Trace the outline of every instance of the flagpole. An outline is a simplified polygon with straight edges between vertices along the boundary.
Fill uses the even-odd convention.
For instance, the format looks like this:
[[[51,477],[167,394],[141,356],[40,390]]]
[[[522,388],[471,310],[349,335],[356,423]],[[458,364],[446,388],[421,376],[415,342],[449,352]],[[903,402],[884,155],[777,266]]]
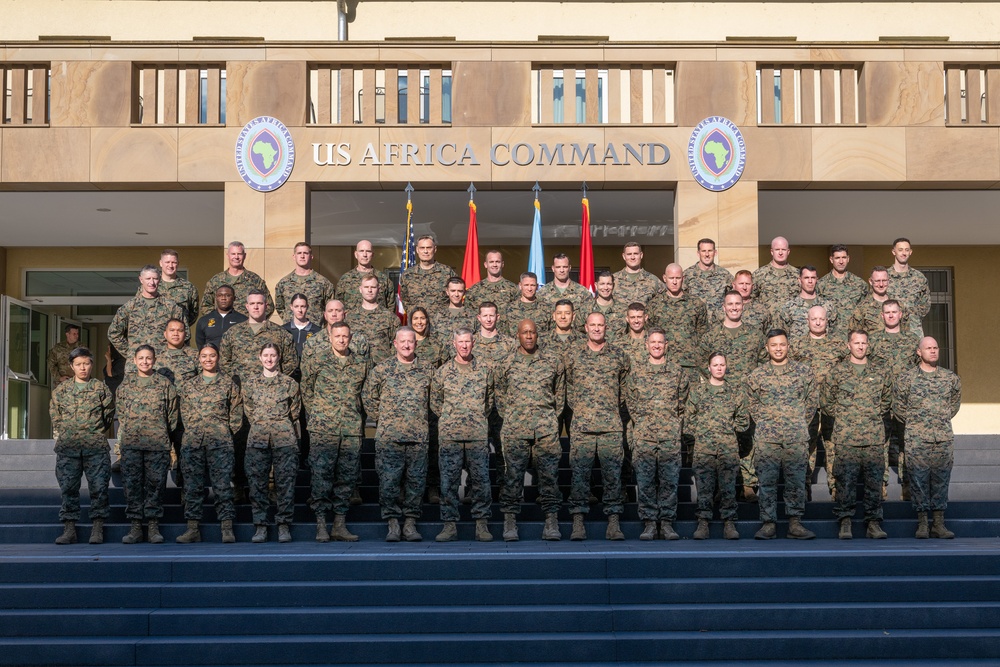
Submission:
[[[407,324],[407,315],[402,301],[401,292],[401,286],[403,275],[407,269],[413,262],[413,253],[412,212],[413,208],[412,199],[412,194],[415,190],[409,181],[404,189],[407,197],[406,208],[407,214],[404,238],[403,240],[400,265],[399,284],[397,285],[396,304],[396,313],[402,324]]]
[[[590,212],[589,201],[587,197],[587,184],[585,180],[581,188],[583,192],[582,204],[580,266],[580,284],[594,295],[594,263],[590,225]]]
[[[541,232],[541,219],[539,195],[542,189],[537,181],[532,189],[534,193],[534,218],[531,239],[531,243],[529,249],[528,271],[536,274],[539,288],[544,285],[546,279],[545,274],[544,255]]]
[[[462,278],[467,289],[480,281],[477,217],[477,208],[473,198],[476,191],[474,184],[470,182],[470,187],[466,190],[470,193],[469,204],[469,224],[464,258],[462,270]]]

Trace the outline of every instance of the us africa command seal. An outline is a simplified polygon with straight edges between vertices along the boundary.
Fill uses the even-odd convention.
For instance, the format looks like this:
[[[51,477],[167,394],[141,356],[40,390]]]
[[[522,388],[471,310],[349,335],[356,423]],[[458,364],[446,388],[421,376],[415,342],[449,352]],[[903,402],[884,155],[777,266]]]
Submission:
[[[260,116],[249,121],[243,128],[237,140],[235,157],[237,170],[244,181],[252,188],[261,192],[273,191],[283,185],[290,175],[294,166],[295,148],[289,131],[280,121],[272,117]]]
[[[734,186],[743,173],[746,159],[746,151],[744,138],[736,125],[726,118],[718,116],[714,116],[705,119],[695,127],[690,138],[688,148],[688,160],[691,171],[696,181],[707,190],[722,191]]]

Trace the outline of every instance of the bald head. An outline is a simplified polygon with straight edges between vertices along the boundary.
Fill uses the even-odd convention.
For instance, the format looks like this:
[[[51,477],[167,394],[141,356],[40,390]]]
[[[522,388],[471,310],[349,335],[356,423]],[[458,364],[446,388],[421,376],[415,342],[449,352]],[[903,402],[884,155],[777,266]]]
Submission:
[[[810,307],[807,313],[807,321],[810,334],[815,337],[822,337],[827,333],[828,319],[826,308],[821,305]]]
[[[938,343],[934,337],[926,336],[920,340],[917,351],[920,362],[920,366],[926,370],[932,370],[937,367],[939,359],[940,352]]]
[[[664,271],[663,280],[666,285],[668,292],[673,296],[679,296],[683,288],[683,269],[678,263],[672,263],[667,265]]]
[[[783,267],[787,265],[788,261],[788,257],[790,253],[788,240],[783,237],[779,236],[772,239],[770,250],[772,258],[772,264],[777,267]]]

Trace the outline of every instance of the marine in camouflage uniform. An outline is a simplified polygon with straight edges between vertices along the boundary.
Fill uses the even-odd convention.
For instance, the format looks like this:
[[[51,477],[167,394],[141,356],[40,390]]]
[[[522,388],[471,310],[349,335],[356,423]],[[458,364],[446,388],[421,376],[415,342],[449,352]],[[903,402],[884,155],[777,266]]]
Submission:
[[[373,310],[368,310],[363,307],[353,311],[346,311],[346,320],[352,330],[363,336],[369,345],[373,364],[377,364],[392,355],[392,344],[396,331],[399,327],[399,320],[395,313],[379,306]]]
[[[626,267],[614,273],[615,287],[615,297],[622,303],[627,305],[636,302],[647,304],[652,297],[664,290],[663,282],[653,274],[642,268],[635,272],[631,272]]]
[[[884,370],[867,358],[867,334],[854,332],[850,337],[851,356],[833,369],[822,388],[822,409],[833,421],[833,439],[837,444],[837,454],[834,466],[837,490],[834,514],[841,523],[841,536],[847,540],[851,534],[850,521],[856,510],[856,488],[860,476],[864,486],[864,519],[868,525],[868,537],[885,537],[878,524],[882,519],[882,485],[884,470],[883,444],[885,439],[884,415],[891,406],[891,382]]]
[[[847,246],[841,244],[831,245],[829,258],[832,270],[817,281],[817,291],[819,295],[833,302],[835,310],[846,320],[858,305],[869,293],[869,286],[865,280],[853,273],[847,270],[850,259]],[[842,321],[845,330],[849,330],[846,321]]]
[[[142,377],[137,373],[127,373],[117,391],[116,401],[119,426],[118,434],[122,453],[122,470],[126,503],[125,516],[133,521],[147,520],[154,522],[163,516],[161,493],[170,463],[171,436],[179,427],[179,401],[174,385],[162,375],[155,373],[148,377]]]
[[[503,421],[502,434],[505,471],[500,499],[500,507],[507,520],[520,513],[525,471],[532,461],[536,471],[539,501],[546,516],[546,527],[556,529],[548,539],[559,539],[556,516],[563,499],[558,484],[558,470],[562,452],[559,440],[558,415],[564,404],[565,368],[557,354],[537,348],[537,330],[533,322],[527,321],[521,327],[518,346],[496,367],[496,402]]]
[[[551,328],[552,318],[552,310],[547,302],[537,298],[532,301],[526,302],[519,298],[509,303],[503,313],[500,329],[512,337],[516,336],[518,324],[525,319],[532,320],[541,334]]]
[[[457,275],[451,267],[436,261],[429,268],[425,268],[419,264],[407,268],[400,277],[400,295],[406,312],[410,312],[413,308],[421,306],[433,312],[447,306],[446,286],[449,279]]]
[[[47,366],[49,375],[50,383],[53,389],[63,382],[62,378],[74,379],[74,373],[70,359],[70,355],[79,345],[79,328],[76,328],[77,340],[71,343],[65,340],[55,344],[48,352],[47,357]]]
[[[591,312],[601,312],[605,317],[607,337],[610,342],[614,342],[621,336],[627,332],[626,308],[631,302],[622,302],[615,299],[615,278],[609,271],[602,271],[596,278],[594,297],[590,304],[587,316]]]
[[[911,331],[919,336],[923,336],[922,323],[922,318],[926,317],[930,310],[930,291],[928,281],[922,272],[913,268],[908,264],[912,251],[909,239],[899,238],[893,242],[892,251],[894,258],[894,264],[888,268],[889,283],[887,292],[889,296],[907,305],[910,315],[908,327]]]
[[[269,320],[261,323],[255,333],[251,320],[234,325],[223,337],[220,349],[220,369],[239,377],[245,373],[254,373],[259,365],[258,354],[265,343],[275,343],[280,351],[281,373],[291,376],[299,364],[293,338],[289,332]]]
[[[657,530],[656,521],[660,522],[662,536],[667,539],[679,539],[672,525],[676,518],[678,481],[681,464],[681,430],[685,404],[689,389],[689,376],[676,363],[663,357],[666,346],[664,332],[657,327],[650,330],[647,337],[649,352],[643,361],[631,364],[625,396],[631,422],[629,440],[632,450],[632,462],[636,478],[639,518],[646,523],[646,539],[655,539]]]
[[[180,452],[180,465],[184,480],[184,514],[187,521],[200,521],[203,517],[203,508],[206,482],[210,484],[215,497],[215,508],[218,521],[231,521],[235,519],[233,480],[235,457],[233,435],[241,430],[244,414],[240,388],[229,375],[220,373],[213,376],[199,374],[181,381],[177,389],[184,426],[183,442]]]
[[[166,348],[164,333],[167,322],[171,319],[186,320],[183,308],[174,301],[159,293],[159,268],[146,265],[140,273],[140,281],[156,276],[155,284],[145,285],[141,294],[129,300],[118,309],[108,329],[108,337],[111,344],[127,359],[126,374],[135,370],[133,359],[137,348],[142,345],[151,345],[158,355]]]
[[[335,515],[342,517],[347,514],[351,494],[360,473],[360,459],[364,422],[361,396],[371,365],[370,359],[355,352],[350,348],[350,328],[338,322],[328,330],[335,336],[341,336],[338,346],[347,343],[347,349],[338,351],[327,337],[323,343],[310,345],[302,360],[302,398],[309,417],[310,439],[309,463],[311,471],[311,490],[310,505],[325,528],[326,515],[332,510]],[[338,536],[335,528],[335,539],[351,539],[343,535]],[[349,337],[347,341],[342,338],[345,334]]]
[[[724,294],[728,290],[734,279],[732,273],[715,263],[715,243],[709,239],[701,239],[698,244],[699,261],[684,270],[683,277],[684,290],[691,295],[704,301],[710,310],[721,308]]]
[[[183,319],[189,329],[194,326],[197,321],[199,313],[199,307],[198,290],[192,283],[181,277],[178,277],[172,281],[162,280],[159,285],[160,294],[180,305],[184,313]]]
[[[705,302],[682,291],[672,294],[669,289],[651,298],[647,308],[650,326],[664,329],[668,346],[667,357],[682,367],[688,374],[691,381],[698,381],[698,376],[700,340],[707,330],[707,315]],[[679,265],[671,265],[668,270],[674,267],[681,276]]]
[[[548,352],[557,355],[565,367],[569,363],[568,357],[575,352],[585,340],[585,336],[579,333],[579,329],[572,325],[577,320],[571,300],[563,300],[556,304],[553,319],[553,327],[548,331],[538,335],[538,346]],[[572,422],[572,409],[564,392],[559,415],[560,432],[564,431],[569,434]]]
[[[476,315],[478,311],[464,306],[456,307],[450,306],[430,311],[433,328],[444,341],[450,340],[456,329],[465,328],[475,332],[477,325]],[[446,352],[447,357],[451,355]]]
[[[778,330],[771,333],[767,343],[770,360],[750,373],[746,380],[747,404],[750,416],[755,422],[754,464],[759,480],[759,508],[762,527],[755,537],[759,539],[772,539],[777,518],[777,485],[779,474],[784,473],[784,499],[786,513],[789,517],[789,536],[808,539],[815,536],[801,525],[801,518],[804,514],[806,498],[806,470],[808,463],[809,424],[817,411],[819,400],[813,371],[804,364],[787,360],[787,337]]]
[[[753,287],[752,297],[772,312],[782,304],[796,296],[800,291],[798,268],[788,263],[789,249],[787,240],[782,237],[775,237],[771,243],[770,249],[772,261],[754,271],[752,275]]]
[[[414,532],[416,519],[420,516],[422,498],[426,482],[429,432],[429,389],[436,367],[419,356],[411,356],[411,351],[415,346],[413,331],[403,328],[397,334],[395,343],[397,354],[376,365],[369,375],[364,387],[363,402],[369,418],[377,421],[376,438],[376,464],[379,480],[379,494],[382,518],[393,522],[404,516]],[[399,501],[401,490],[404,496],[402,506]],[[417,532],[411,539],[420,539]]]
[[[934,523],[929,532],[932,537],[954,537],[944,525],[944,512],[947,508],[948,495],[951,473],[954,462],[954,436],[951,423],[961,405],[961,382],[958,375],[937,365],[939,353],[938,344],[932,337],[921,338],[919,349],[920,363],[897,378],[893,388],[892,412],[905,426],[906,463],[912,503],[925,534],[921,535],[919,526],[917,537],[927,537],[927,511],[934,512]]]
[[[245,268],[238,276],[233,276],[227,271],[223,271],[213,276],[206,284],[202,298],[201,308],[204,313],[213,309],[215,305],[214,293],[219,286],[228,285],[233,288],[235,294],[234,309],[244,315],[248,315],[246,304],[246,298],[250,291],[261,291],[266,297],[265,317],[270,318],[274,311],[274,303],[270,292],[264,280],[259,275]]]
[[[458,495],[463,465],[468,469],[468,491],[472,500],[471,515],[477,522],[477,539],[480,538],[478,525],[485,527],[485,520],[491,516],[491,499],[489,469],[488,419],[494,403],[494,382],[492,369],[488,363],[473,357],[472,332],[467,329],[458,329],[454,335],[455,346],[468,345],[468,351],[463,358],[464,347],[459,347],[458,354],[436,371],[430,388],[430,402],[432,411],[439,416],[439,466],[441,482],[441,519],[445,522],[459,521],[459,500]],[[486,540],[488,528],[481,538]]]
[[[245,368],[240,380],[244,411],[250,428],[247,440],[245,467],[250,486],[250,496],[253,522],[260,532],[268,524],[267,515],[271,503],[268,488],[272,468],[277,509],[274,521],[280,526],[290,526],[293,522],[295,482],[299,467],[298,423],[301,407],[300,385],[282,372],[268,378],[262,371],[252,372]],[[262,535],[266,540],[266,527]]]
[[[334,297],[335,290],[333,284],[325,277],[311,269],[309,274],[302,276],[293,271],[279,280],[275,287],[274,299],[276,311],[286,324],[292,321],[293,317],[291,310],[292,297],[298,293],[305,295],[308,303],[307,314],[308,320],[312,322],[322,322],[324,307],[327,301]]]
[[[347,310],[354,310],[360,306],[361,298],[359,290],[362,279],[368,275],[375,275],[378,280],[378,286],[376,302],[389,310],[395,310],[396,304],[395,286],[387,274],[373,267],[371,262],[374,255],[372,243],[367,240],[361,240],[356,244],[354,254],[358,264],[351,270],[341,276],[337,283],[336,290],[336,298],[342,302]]]
[[[604,320],[599,314],[593,313],[587,317],[588,341],[567,354],[566,372],[567,402],[573,413],[571,432],[570,463],[572,474],[569,504],[574,520],[574,539],[586,539],[582,515],[589,511],[591,475],[595,456],[600,464],[602,475],[604,512],[609,518],[607,537],[611,539],[624,539],[618,527],[618,517],[624,509],[624,498],[621,475],[623,455],[623,426],[621,420],[621,409],[625,403],[626,385],[630,362],[623,350],[605,341],[604,334]]]
[[[486,271],[486,277],[474,284],[468,287],[464,303],[474,313],[478,313],[481,305],[485,302],[492,302],[498,306],[498,317],[510,302],[520,297],[519,287],[511,281],[503,277],[502,272],[504,265],[502,252],[495,250],[491,250],[486,253],[484,264]]]
[[[167,348],[157,356],[154,372],[164,376],[176,386],[189,379],[199,374],[200,370],[197,351],[187,345],[179,348]]]
[[[546,319],[551,321],[551,316],[557,302],[564,299],[571,301],[574,305],[575,327],[582,329],[583,325],[582,321],[586,314],[590,312],[590,307],[593,302],[593,295],[580,284],[570,280],[567,286],[562,288],[558,287],[555,282],[548,283],[538,290],[538,301],[542,302]],[[517,303],[511,305],[517,306]]]
[[[857,305],[850,319],[850,328],[866,331],[871,335],[883,329],[884,325],[881,315],[883,305],[888,298],[880,301],[869,295]],[[903,314],[902,319],[903,330],[907,330],[909,319],[906,307],[904,302],[899,302]],[[909,332],[919,340],[919,333]]]
[[[811,299],[805,299],[800,295],[787,301],[774,312],[773,326],[786,330],[792,339],[808,334],[809,330],[808,321],[808,313],[810,309],[821,305],[827,312],[828,330],[831,334],[836,333],[837,314],[834,308],[834,304],[819,295]]]
[[[56,465],[55,472],[61,493],[60,522],[78,522],[81,515],[79,495],[82,476],[86,475],[90,500],[89,516],[91,521],[108,519],[109,513],[109,495],[108,490],[111,473],[107,432],[113,423],[115,407],[114,396],[104,383],[92,378],[80,383],[72,376],[53,390],[49,410],[55,441]]]

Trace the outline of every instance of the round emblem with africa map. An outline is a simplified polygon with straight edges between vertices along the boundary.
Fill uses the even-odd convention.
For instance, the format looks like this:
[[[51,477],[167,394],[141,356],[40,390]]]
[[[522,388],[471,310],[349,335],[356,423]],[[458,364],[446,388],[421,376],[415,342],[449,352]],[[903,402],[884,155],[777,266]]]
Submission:
[[[243,180],[253,189],[263,192],[273,191],[286,182],[294,167],[295,149],[290,133],[284,124],[275,118],[267,116],[260,116],[249,121],[243,128],[236,142],[236,167]]]
[[[722,191],[734,186],[743,173],[746,159],[746,150],[744,138],[737,126],[725,117],[713,116],[705,119],[696,126],[690,138],[688,148],[688,160],[691,171],[696,181],[705,188],[714,191]]]

